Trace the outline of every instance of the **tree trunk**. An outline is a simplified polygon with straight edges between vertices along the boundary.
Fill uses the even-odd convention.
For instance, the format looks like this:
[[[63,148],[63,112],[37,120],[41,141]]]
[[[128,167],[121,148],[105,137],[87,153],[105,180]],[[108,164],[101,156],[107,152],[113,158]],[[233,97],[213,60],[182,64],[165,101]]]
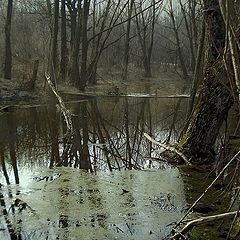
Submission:
[[[54,21],[53,32],[52,49],[52,79],[54,79],[54,83],[56,84],[56,78],[53,76],[56,76],[57,70],[57,58],[58,34],[58,28],[59,10],[59,0],[55,0],[54,5]]]
[[[156,16],[156,7],[155,3],[156,4],[155,0],[152,0],[152,6],[153,4],[152,11],[152,19],[151,26],[150,39],[150,43],[148,48],[147,49],[148,59],[147,57],[148,62],[147,60],[148,65],[146,69],[147,71],[146,73],[147,77],[152,77],[151,62],[152,54],[154,39],[155,26]]]
[[[151,6],[152,12],[149,12],[149,17],[143,14],[142,9],[143,2],[141,0],[139,8],[140,8],[141,13],[142,12],[140,16],[137,15],[137,8],[135,2],[134,3],[135,6],[136,24],[137,33],[142,53],[143,57],[143,65],[145,72],[145,77],[152,77],[151,64],[151,59],[152,55],[153,45],[156,16],[156,4],[155,0],[151,0]]]
[[[61,57],[60,70],[61,80],[65,81],[66,79],[67,60],[67,42],[66,25],[66,11],[65,0],[61,0],[61,18],[62,16],[61,23]]]
[[[198,38],[197,15],[198,15],[197,13],[198,9],[197,11],[198,0],[190,0],[192,1],[188,1],[188,4],[190,21],[189,21],[192,34],[193,38],[194,45],[194,49],[197,50],[198,48]]]
[[[233,97],[229,86],[229,82],[223,61],[223,57],[225,44],[225,29],[218,2],[218,0],[204,0],[205,10],[206,33],[208,36],[209,41],[208,58],[208,65],[205,71],[203,83],[203,87],[201,93],[190,120],[188,124],[182,133],[177,146],[192,163],[197,164],[203,164],[213,162],[215,159],[215,154],[214,147],[220,128],[227,117],[229,109],[233,104]],[[183,161],[177,156],[165,151],[161,156],[178,161]]]
[[[145,74],[144,76],[147,77],[152,77],[151,62],[148,56],[146,55],[144,58],[143,62]]]
[[[101,24],[97,21],[96,16],[96,0],[92,3],[94,4],[93,15],[93,25],[92,30],[93,28],[92,35],[93,35],[92,40],[91,52],[90,63],[87,68],[87,79],[90,84],[96,84],[97,80],[97,68],[100,57],[105,48],[108,37],[109,38],[111,31],[111,29],[109,29],[106,35],[103,34],[105,29],[106,29],[107,23],[109,17],[109,13],[112,1],[108,0],[106,4],[106,7],[102,14],[102,19]],[[111,26],[115,21],[112,17],[109,24],[109,28]],[[113,12],[113,15],[115,15],[116,11],[117,8],[118,10],[118,4]],[[97,34],[96,29],[99,24],[100,28]],[[91,38],[90,40],[87,40],[90,42]]]
[[[81,68],[80,81],[78,85],[78,86],[80,90],[84,90],[87,82],[87,64],[88,46],[88,39],[87,34],[88,18],[89,12],[90,0],[84,0],[84,5],[82,23],[82,51]]]
[[[33,66],[33,71],[31,80],[29,84],[29,89],[34,90],[36,84],[37,76],[39,65],[39,60],[35,60]]]
[[[97,62],[93,62],[88,68],[87,74],[89,83],[93,85],[95,85],[97,82]]]
[[[190,68],[193,72],[194,71],[196,62],[195,56],[194,41],[193,36],[188,19],[187,14],[186,8],[183,5],[182,1],[181,0],[179,1],[181,8],[181,9],[183,16],[185,24],[187,35],[189,43],[190,50],[191,56]],[[190,20],[191,21],[192,21],[191,17]],[[191,16],[191,14],[188,15]]]
[[[75,6],[75,4],[71,3],[71,0],[68,0],[66,3],[67,8],[68,8],[70,19],[70,30],[71,34],[70,39],[70,47],[72,52],[73,48],[73,47],[75,39],[76,35],[75,37],[76,31],[77,23],[78,7]],[[78,0],[78,5],[81,4],[81,0],[80,3]]]
[[[71,55],[70,79],[74,85],[78,85],[79,79],[80,79],[79,66],[79,54],[80,42],[82,25],[81,21],[82,11],[81,4],[81,0],[78,1],[77,12],[78,18],[77,23],[75,29],[74,39],[72,40]]]
[[[128,17],[126,33],[125,45],[124,54],[124,63],[123,76],[123,80],[127,80],[128,67],[129,59],[130,42],[130,34],[131,24],[131,20],[133,9],[134,0],[131,0],[130,3],[130,5],[128,11]]]
[[[182,70],[182,75],[183,79],[188,81],[190,80],[188,74],[187,68],[185,63],[183,54],[181,44],[182,46],[180,39],[178,28],[176,22],[175,16],[174,15],[172,1],[170,0],[169,3],[170,8],[169,13],[172,22],[173,28],[173,30],[175,35],[177,48],[177,53],[179,58],[181,70]]]
[[[5,60],[4,77],[6,79],[11,79],[12,75],[12,59],[11,42],[11,28],[12,16],[13,4],[13,0],[8,0],[7,15],[7,17],[5,27]]]
[[[194,73],[193,80],[191,88],[189,103],[188,109],[188,113],[187,117],[189,117],[191,114],[193,109],[197,91],[199,85],[203,76],[203,75],[204,55],[203,55],[205,39],[205,24],[203,21],[202,25],[201,38],[200,36],[198,47],[196,63]]]

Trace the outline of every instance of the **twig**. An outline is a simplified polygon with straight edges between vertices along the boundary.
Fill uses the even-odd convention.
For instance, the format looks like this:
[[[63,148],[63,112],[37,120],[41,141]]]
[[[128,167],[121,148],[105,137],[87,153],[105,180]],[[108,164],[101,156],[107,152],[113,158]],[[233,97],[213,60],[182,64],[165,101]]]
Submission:
[[[229,240],[230,236],[230,235],[235,224],[238,216],[239,215],[240,205],[238,206],[238,210],[237,210],[233,220],[232,222],[229,230],[228,233],[226,240]]]
[[[215,183],[224,172],[236,158],[240,153],[240,152],[239,150],[225,166],[217,176],[212,182],[205,190],[201,195],[192,205],[185,214],[178,222],[175,227],[175,228],[180,225],[180,224],[186,217],[190,212],[197,204],[205,195],[208,191]]]
[[[127,22],[132,19],[136,18],[136,17],[144,12],[145,12],[151,8],[157,5],[158,4],[163,2],[163,0],[159,0],[155,2],[142,10],[143,11],[138,12],[132,16],[118,23],[115,23],[111,26],[105,29],[91,37],[88,41],[90,42],[91,41],[98,36],[106,32],[111,31],[112,31],[112,29],[117,27]]]
[[[164,144],[161,143],[155,140],[146,133],[144,133],[144,135],[148,140],[157,145],[163,148],[172,152],[174,152],[178,155],[183,159],[185,163],[191,166],[192,165],[188,159],[184,154],[174,147],[170,145]]]
[[[232,212],[220,214],[204,217],[202,217],[198,219],[193,220],[186,224],[186,226],[179,232],[174,235],[171,239],[181,239],[183,234],[185,234],[195,226],[207,223],[213,221],[219,220],[225,218],[232,218],[239,214],[239,212],[237,211],[233,211],[235,212]]]

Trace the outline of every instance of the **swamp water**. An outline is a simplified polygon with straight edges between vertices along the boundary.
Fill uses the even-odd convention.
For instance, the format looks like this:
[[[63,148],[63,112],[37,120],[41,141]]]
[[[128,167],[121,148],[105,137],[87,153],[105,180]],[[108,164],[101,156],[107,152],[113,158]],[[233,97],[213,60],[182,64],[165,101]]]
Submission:
[[[45,106],[27,107],[16,108],[13,112],[3,113],[0,117],[0,146],[1,168],[0,181],[1,185],[0,194],[1,207],[0,220],[0,239],[90,239],[162,239],[169,234],[175,222],[183,216],[188,204],[190,187],[184,185],[184,177],[176,167],[154,161],[162,150],[153,145],[144,138],[143,133],[147,132],[157,140],[172,142],[176,141],[179,131],[183,127],[186,111],[186,100],[183,99],[176,116],[177,98],[129,98],[105,97],[93,98],[67,102],[66,106],[72,112],[72,120],[73,132],[70,138],[66,137],[66,123],[56,104],[50,104]]]

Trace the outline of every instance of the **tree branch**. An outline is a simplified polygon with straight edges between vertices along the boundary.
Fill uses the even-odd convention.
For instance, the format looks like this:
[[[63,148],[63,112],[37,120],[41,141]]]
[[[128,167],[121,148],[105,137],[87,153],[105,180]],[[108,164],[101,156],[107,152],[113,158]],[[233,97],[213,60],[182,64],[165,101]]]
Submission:
[[[184,228],[179,232],[174,235],[174,236],[170,238],[175,240],[179,239],[182,239],[183,235],[187,233],[189,231],[195,226],[201,225],[212,221],[215,221],[223,219],[233,218],[237,215],[239,215],[239,212],[237,211],[232,211],[234,212],[225,213],[203,217],[193,220],[186,224]]]

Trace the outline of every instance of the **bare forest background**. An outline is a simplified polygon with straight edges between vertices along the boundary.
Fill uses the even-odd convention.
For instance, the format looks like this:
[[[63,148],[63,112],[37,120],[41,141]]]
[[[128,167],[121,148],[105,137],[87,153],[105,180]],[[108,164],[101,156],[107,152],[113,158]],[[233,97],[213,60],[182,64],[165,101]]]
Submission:
[[[33,73],[38,67],[38,74],[41,84],[44,72],[49,70],[55,83],[67,83],[75,86],[83,90],[87,84],[95,84],[100,80],[105,78],[110,72],[114,72],[117,80],[127,80],[135,78],[158,76],[159,72],[178,72],[187,82],[194,71],[196,63],[196,57],[202,30],[202,6],[201,1],[197,0],[188,1],[136,0],[127,1],[123,0],[107,0],[103,1],[97,0],[54,0],[22,0],[16,1],[8,0],[0,0],[0,56],[0,68],[1,76],[7,78],[14,78],[29,83],[29,87],[33,87],[35,83]],[[9,50],[11,57],[7,64],[5,57]]]

